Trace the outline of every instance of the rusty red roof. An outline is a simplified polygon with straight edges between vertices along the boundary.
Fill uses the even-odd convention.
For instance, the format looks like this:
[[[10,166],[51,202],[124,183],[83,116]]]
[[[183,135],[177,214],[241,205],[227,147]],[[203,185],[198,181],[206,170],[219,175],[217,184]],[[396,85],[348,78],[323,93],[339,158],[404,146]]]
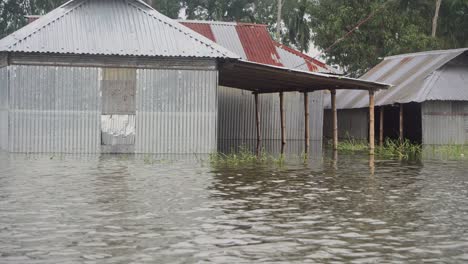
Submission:
[[[333,68],[303,53],[285,45],[278,43],[271,38],[266,25],[234,22],[204,21],[195,21],[181,20],[180,23],[201,34],[240,56],[248,61],[300,70],[316,72],[335,73]]]

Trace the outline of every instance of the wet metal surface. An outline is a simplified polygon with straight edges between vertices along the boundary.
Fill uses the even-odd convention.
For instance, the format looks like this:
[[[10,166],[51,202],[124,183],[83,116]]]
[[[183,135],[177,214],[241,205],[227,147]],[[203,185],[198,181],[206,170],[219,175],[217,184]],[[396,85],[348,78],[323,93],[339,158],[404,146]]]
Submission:
[[[326,154],[305,164],[298,161],[288,161],[283,165],[228,167],[199,160],[207,157],[97,156],[67,156],[0,154],[0,263],[256,263],[422,263],[463,263],[468,261],[468,165],[466,161],[438,161],[404,162],[377,159],[371,171],[367,156],[340,155],[335,163]]]

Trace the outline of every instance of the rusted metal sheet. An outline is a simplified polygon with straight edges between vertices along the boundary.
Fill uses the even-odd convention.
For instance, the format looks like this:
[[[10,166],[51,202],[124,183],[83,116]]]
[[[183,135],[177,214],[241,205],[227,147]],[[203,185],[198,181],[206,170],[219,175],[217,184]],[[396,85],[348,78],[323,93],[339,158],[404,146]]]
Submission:
[[[180,23],[202,34],[206,37],[214,39],[217,43],[242,57],[244,59],[260,63],[280,66],[307,71],[330,73],[337,72],[333,68],[298,51],[276,42],[271,38],[265,25],[231,22],[207,21],[180,20]]]
[[[77,68],[67,67],[22,66],[9,66],[10,76],[9,151],[14,152],[38,153],[43,152],[80,153],[98,153],[100,149],[100,132],[101,115],[99,69],[81,67]]]
[[[0,51],[16,52],[107,55],[136,56],[149,56],[213,58],[239,58],[238,56],[203,36],[181,25],[177,22],[161,14],[140,0],[115,0],[111,1],[105,0],[75,0],[66,3],[15,32],[0,41]]]
[[[249,61],[267,64],[277,66],[283,66],[281,62],[278,54],[269,34],[265,29],[266,25],[244,24],[240,24],[236,26],[236,29],[246,54]]]
[[[188,27],[198,33],[206,37],[215,42],[216,42],[216,39],[210,26],[210,25],[202,23],[184,23],[184,25]]]

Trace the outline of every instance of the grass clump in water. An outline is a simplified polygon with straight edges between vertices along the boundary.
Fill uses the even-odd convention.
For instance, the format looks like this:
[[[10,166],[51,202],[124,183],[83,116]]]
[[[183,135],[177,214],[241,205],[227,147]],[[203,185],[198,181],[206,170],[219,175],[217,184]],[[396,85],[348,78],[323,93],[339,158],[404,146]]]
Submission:
[[[242,165],[254,164],[258,164],[275,163],[280,165],[284,164],[285,159],[284,155],[281,155],[277,158],[266,154],[262,149],[258,155],[250,150],[245,146],[240,146],[238,152],[232,152],[228,154],[222,153],[213,153],[209,156],[211,164],[219,164],[235,166]]]
[[[407,140],[401,143],[396,140],[386,139],[383,146],[377,146],[375,149],[375,155],[379,156],[391,158],[410,159],[419,157],[422,152],[422,146],[419,144],[415,144]],[[350,139],[339,142],[337,147],[339,152],[355,153],[356,152],[364,152],[368,151],[369,147],[368,143],[361,141],[353,139]]]

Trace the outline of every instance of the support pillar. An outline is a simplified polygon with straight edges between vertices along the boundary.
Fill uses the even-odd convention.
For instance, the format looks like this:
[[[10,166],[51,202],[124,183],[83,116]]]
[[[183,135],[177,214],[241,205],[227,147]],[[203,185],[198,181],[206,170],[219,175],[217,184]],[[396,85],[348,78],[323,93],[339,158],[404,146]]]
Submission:
[[[261,143],[261,136],[260,119],[259,100],[258,93],[254,93],[255,104],[256,118],[256,126],[257,144],[257,155],[261,154],[260,153]]]
[[[284,154],[284,148],[286,144],[286,140],[285,129],[286,129],[285,120],[284,101],[284,93],[282,92],[279,93],[280,101],[280,110],[281,128],[281,154]]]
[[[338,148],[338,124],[337,115],[336,96],[336,90],[330,90],[331,96],[332,117],[333,139],[333,150],[337,150]]]
[[[304,92],[304,115],[305,135],[305,154],[308,154],[308,152],[310,145],[310,130],[309,125],[310,127],[309,119],[310,115],[309,110],[309,97],[307,92]]]
[[[370,89],[369,94],[369,154],[374,156],[375,152],[375,106],[374,91]]]
[[[382,147],[383,147],[384,141],[384,113],[385,109],[384,106],[381,106],[380,111],[380,116],[379,133],[379,146]]]
[[[399,140],[401,144],[403,143],[404,139],[404,111],[403,104],[400,104],[399,123]]]

